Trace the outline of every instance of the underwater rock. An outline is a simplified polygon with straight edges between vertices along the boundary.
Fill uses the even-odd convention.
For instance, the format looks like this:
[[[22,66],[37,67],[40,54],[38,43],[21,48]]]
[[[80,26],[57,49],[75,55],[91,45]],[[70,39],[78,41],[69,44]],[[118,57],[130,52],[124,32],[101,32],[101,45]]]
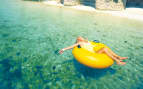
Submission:
[[[27,57],[24,57],[24,62],[25,62],[29,59]]]
[[[115,70],[111,68],[110,67],[109,71],[111,74],[115,74],[116,72],[116,70]]]
[[[124,41],[124,43],[127,43],[127,41]]]
[[[98,29],[97,32],[100,32]]]
[[[97,23],[94,23],[94,25],[97,25]]]
[[[22,75],[22,73],[21,68],[16,69],[13,73],[13,77],[18,78],[16,79],[21,79]]]
[[[59,50],[57,50],[53,52],[56,54],[59,55]]]
[[[36,66],[36,69],[39,70],[43,68],[43,66]]]
[[[7,52],[11,52],[13,49],[13,47],[7,47],[6,50]]]
[[[67,66],[66,69],[69,70],[70,70],[70,67]]]
[[[18,52],[17,51],[16,56],[20,56],[20,54],[22,53]]]
[[[11,56],[7,58],[12,59],[13,59],[13,56]]]
[[[106,37],[105,33],[104,35],[103,33],[103,37]]]
[[[58,72],[61,72],[63,70],[58,70]]]
[[[0,60],[0,64],[9,64],[10,60],[10,58],[6,58],[1,61]]]
[[[121,80],[123,80],[123,77],[121,76],[117,77]]]
[[[81,75],[79,74],[75,75],[79,78],[81,78]]]
[[[12,40],[12,42],[16,42],[16,40]]]
[[[43,80],[44,83],[48,83],[52,80]]]
[[[56,66],[53,66],[52,69],[55,70],[56,68]]]
[[[54,72],[51,74],[58,74],[58,72]]]
[[[61,79],[62,78],[57,78],[59,77],[55,78],[55,81],[60,81]]]
[[[48,87],[47,85],[45,89],[50,89],[49,85]]]
[[[10,35],[8,34],[3,34],[2,37],[8,37]]]

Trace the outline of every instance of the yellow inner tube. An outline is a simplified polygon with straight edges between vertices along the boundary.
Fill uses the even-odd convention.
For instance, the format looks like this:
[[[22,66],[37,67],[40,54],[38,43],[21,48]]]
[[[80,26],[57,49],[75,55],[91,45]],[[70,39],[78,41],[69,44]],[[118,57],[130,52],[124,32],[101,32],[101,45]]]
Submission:
[[[80,62],[80,63],[92,68],[99,68],[97,69],[107,68],[111,66],[114,62],[113,59],[112,59],[107,55],[104,53],[96,53],[96,51],[97,51],[104,47],[107,47],[109,50],[110,48],[103,44],[102,43],[90,42],[91,44],[95,46],[94,49],[95,51],[94,53],[87,50],[83,48],[74,47],[73,51],[72,52],[77,61]]]

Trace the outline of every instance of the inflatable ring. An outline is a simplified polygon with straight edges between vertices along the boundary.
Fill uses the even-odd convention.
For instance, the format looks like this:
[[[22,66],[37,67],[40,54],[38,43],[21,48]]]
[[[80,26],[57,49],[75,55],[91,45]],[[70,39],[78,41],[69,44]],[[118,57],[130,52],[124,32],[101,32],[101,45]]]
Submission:
[[[80,62],[80,63],[92,68],[94,68],[101,69],[110,67],[114,62],[113,59],[112,59],[107,55],[104,53],[96,53],[96,51],[100,50],[101,48],[106,47],[109,49],[111,49],[105,45],[101,43],[92,42],[90,41],[91,44],[95,46],[94,49],[95,53],[94,51],[94,53],[87,50],[81,47],[74,47],[74,50],[73,48],[72,53],[77,61]]]

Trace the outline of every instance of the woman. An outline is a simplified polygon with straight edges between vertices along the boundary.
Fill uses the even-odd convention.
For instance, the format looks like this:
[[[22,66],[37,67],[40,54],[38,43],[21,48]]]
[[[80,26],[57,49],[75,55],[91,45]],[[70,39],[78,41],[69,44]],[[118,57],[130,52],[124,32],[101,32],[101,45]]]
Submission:
[[[80,45],[81,47],[93,52],[95,52],[95,51],[93,48],[93,45],[87,40],[82,37],[78,37],[75,44],[71,46],[61,49],[59,52],[61,54],[66,50],[71,49],[75,47]],[[101,48],[100,50],[96,51],[97,54],[98,53],[105,53],[106,54],[114,60],[115,60],[118,65],[125,65],[126,63],[121,60],[129,58],[127,57],[123,57],[119,56],[112,51],[105,47]]]

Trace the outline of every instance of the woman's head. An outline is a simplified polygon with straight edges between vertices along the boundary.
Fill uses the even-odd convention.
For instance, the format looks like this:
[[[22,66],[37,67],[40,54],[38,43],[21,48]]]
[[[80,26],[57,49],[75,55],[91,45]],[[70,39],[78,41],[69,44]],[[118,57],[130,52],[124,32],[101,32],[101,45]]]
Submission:
[[[77,42],[81,42],[86,40],[82,37],[80,36],[78,37],[77,38]]]

